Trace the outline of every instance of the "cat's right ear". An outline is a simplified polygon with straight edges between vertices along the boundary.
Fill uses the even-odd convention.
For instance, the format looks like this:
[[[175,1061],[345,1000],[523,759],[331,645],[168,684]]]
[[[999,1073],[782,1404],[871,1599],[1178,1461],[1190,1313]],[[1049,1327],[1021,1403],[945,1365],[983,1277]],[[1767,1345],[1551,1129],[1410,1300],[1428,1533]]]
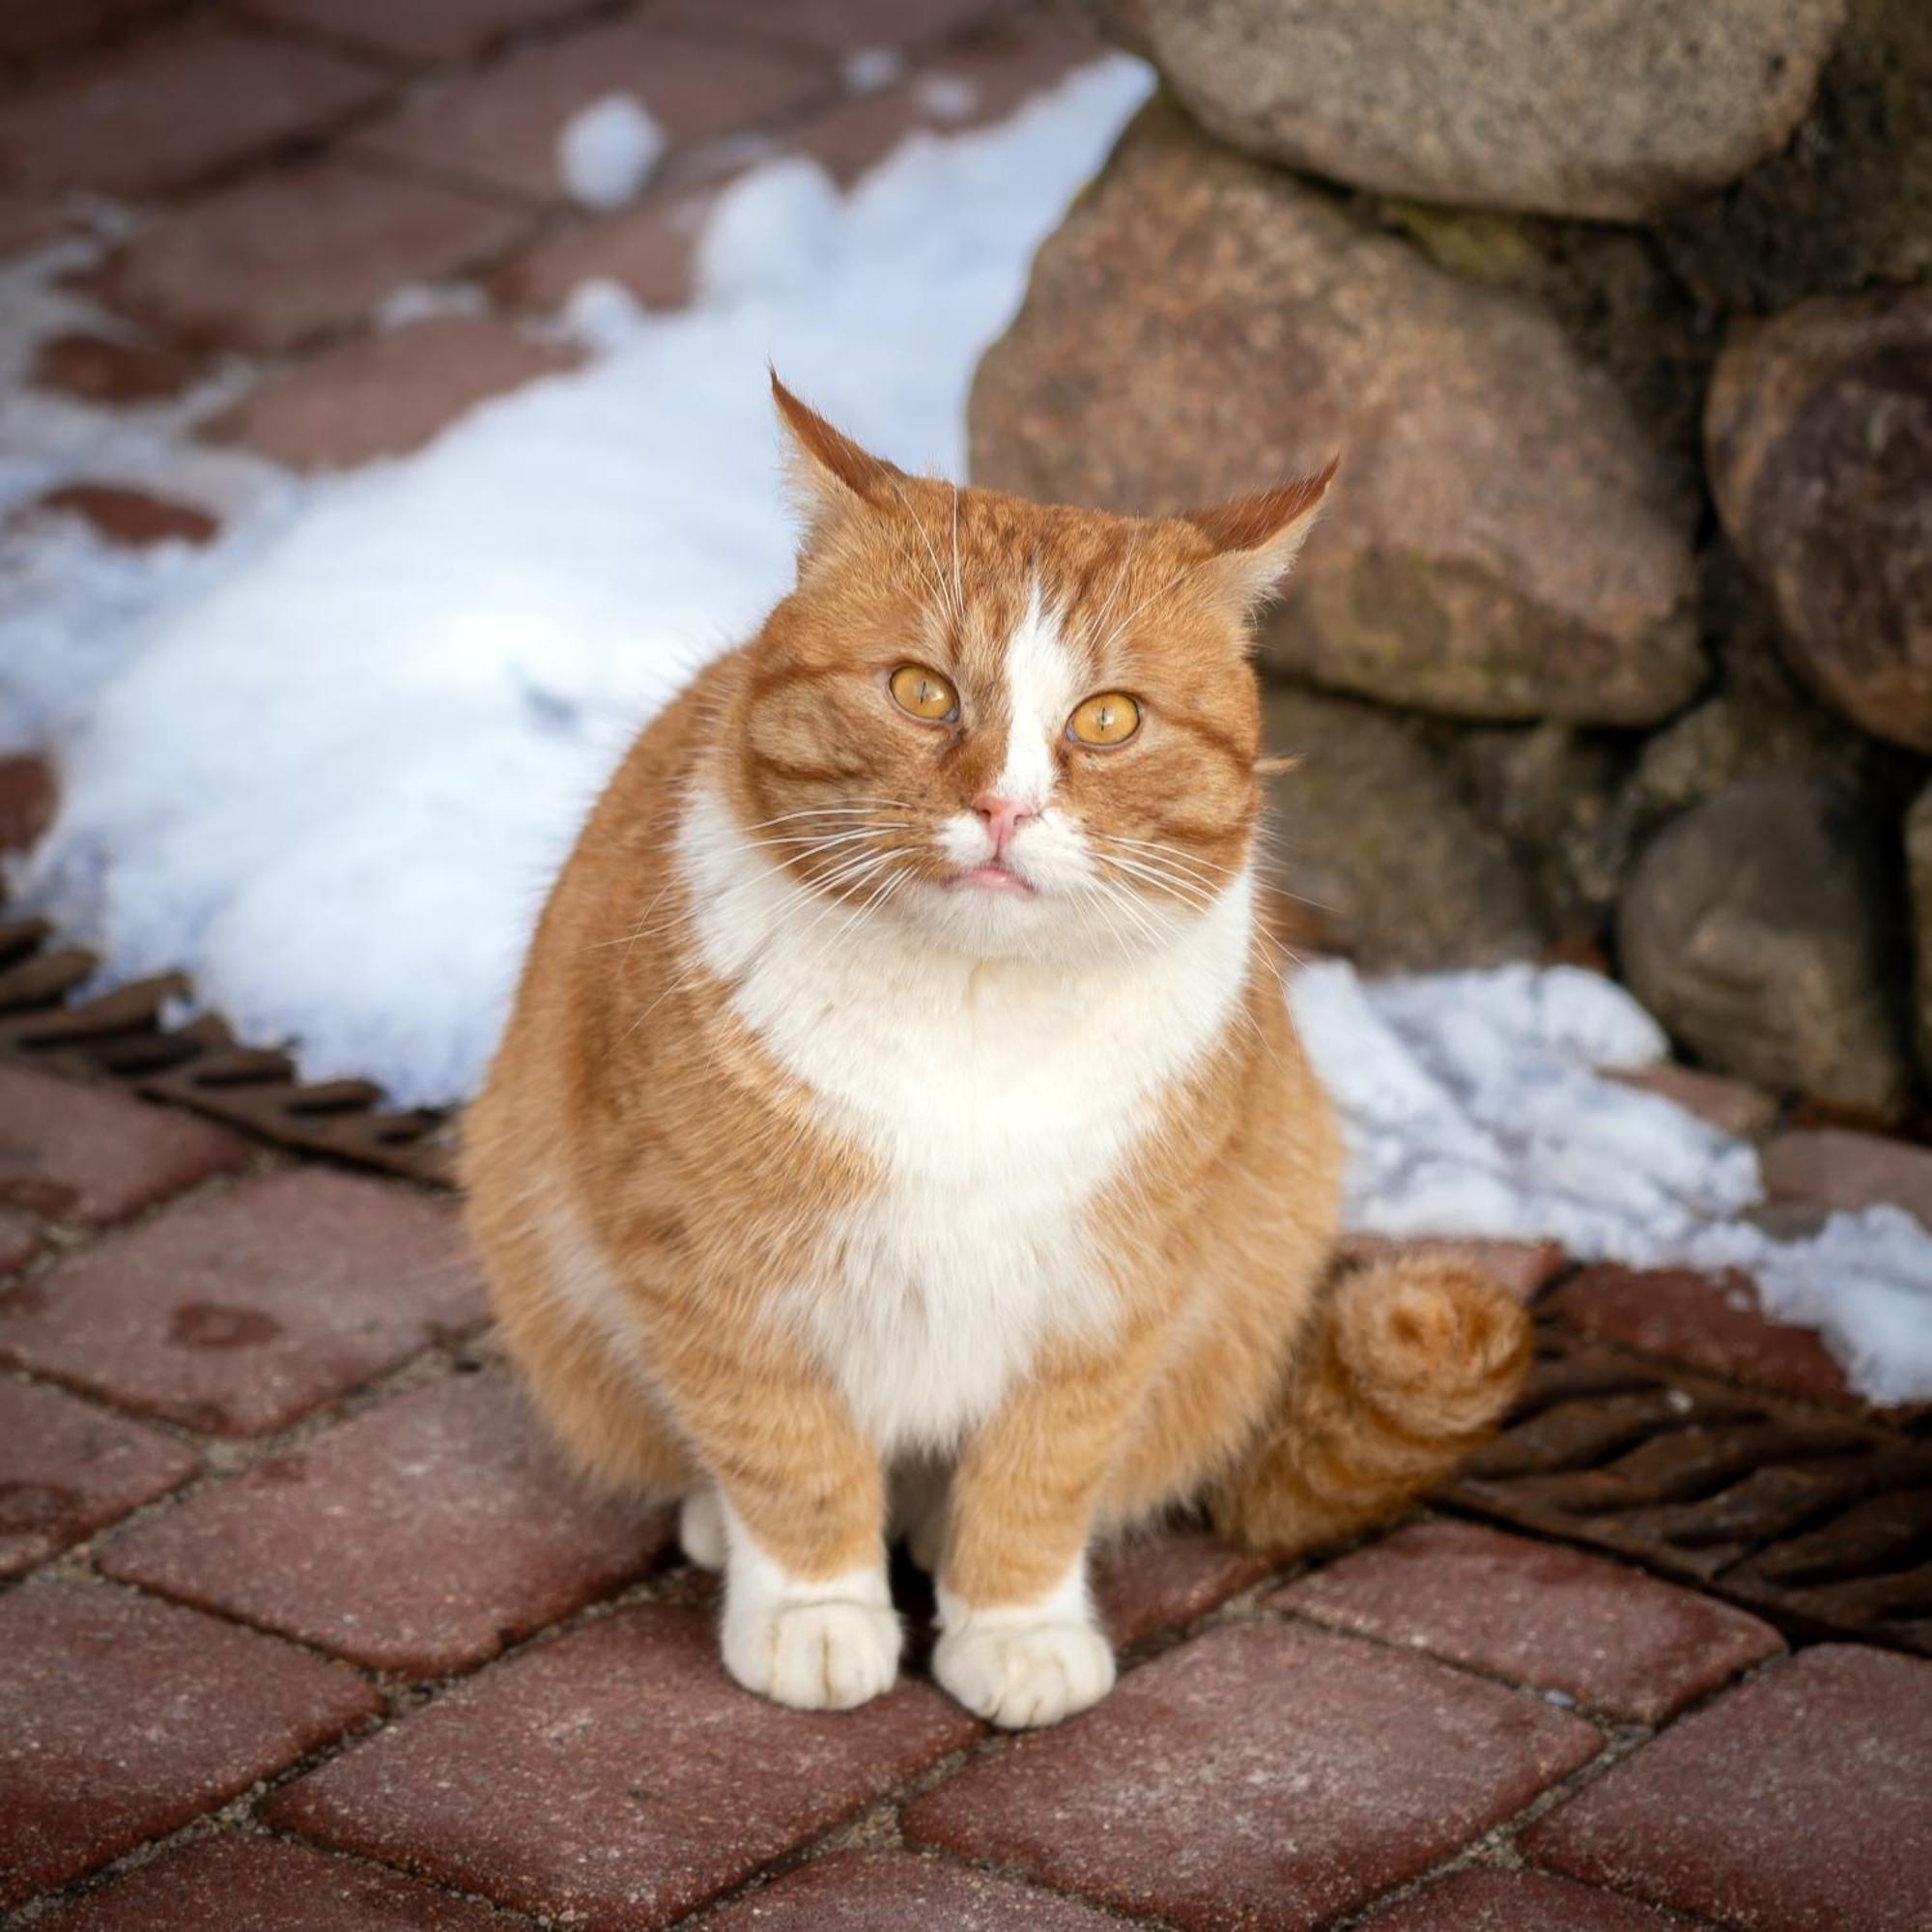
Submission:
[[[894,466],[867,452],[789,391],[772,369],[771,390],[786,434],[786,479],[803,522],[802,560],[821,550],[852,516],[880,503],[900,473]]]
[[[1208,510],[1185,513],[1183,518],[1213,544],[1215,573],[1223,592],[1239,616],[1250,619],[1279,590],[1318,516],[1341,463],[1338,453],[1317,473],[1228,501]]]

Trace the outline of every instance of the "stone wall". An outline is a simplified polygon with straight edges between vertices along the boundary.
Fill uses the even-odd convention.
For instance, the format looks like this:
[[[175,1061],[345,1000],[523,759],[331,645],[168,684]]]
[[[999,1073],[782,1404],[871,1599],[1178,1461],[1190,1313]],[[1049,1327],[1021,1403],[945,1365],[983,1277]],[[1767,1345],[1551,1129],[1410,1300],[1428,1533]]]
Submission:
[[[1232,494],[1345,452],[1333,505],[1262,639],[1273,742],[1304,762],[1277,783],[1279,863],[1327,940],[1374,968],[1489,962],[1559,951],[1605,953],[1694,1058],[1849,1111],[1896,1119],[1932,1086],[1932,6],[1900,0],[1573,0],[1561,10],[1473,0],[1437,15],[1390,0],[1066,0],[1069,10],[1154,62],[1165,83],[1038,257],[1022,313],[980,367],[971,409],[975,480],[1030,495],[1160,512]]]

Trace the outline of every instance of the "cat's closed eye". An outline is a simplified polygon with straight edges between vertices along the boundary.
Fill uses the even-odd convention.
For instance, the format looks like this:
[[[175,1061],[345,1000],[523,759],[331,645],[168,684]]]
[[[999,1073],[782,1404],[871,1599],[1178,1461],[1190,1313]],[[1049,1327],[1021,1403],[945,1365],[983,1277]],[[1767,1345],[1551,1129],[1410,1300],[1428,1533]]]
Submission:
[[[1073,711],[1067,723],[1067,736],[1082,744],[1092,747],[1110,748],[1122,744],[1135,735],[1141,724],[1141,707],[1133,697],[1122,692],[1108,692],[1088,698]]]
[[[917,665],[904,665],[894,671],[889,682],[891,693],[901,709],[922,720],[936,723],[951,723],[958,717],[958,700],[956,691],[950,681],[937,672]]]

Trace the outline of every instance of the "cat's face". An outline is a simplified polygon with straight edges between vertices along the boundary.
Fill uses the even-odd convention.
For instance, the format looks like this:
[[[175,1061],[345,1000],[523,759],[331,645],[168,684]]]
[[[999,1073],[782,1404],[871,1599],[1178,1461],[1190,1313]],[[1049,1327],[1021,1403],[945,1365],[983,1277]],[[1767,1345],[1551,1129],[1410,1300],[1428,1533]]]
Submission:
[[[891,918],[967,956],[1092,962],[1157,946],[1202,916],[1243,875],[1258,808],[1259,702],[1247,657],[1247,615],[1258,594],[1283,571],[1319,502],[1325,477],[1195,519],[1138,520],[1046,506],[905,475],[862,452],[780,390],[810,518],[797,590],[779,607],[756,644],[737,724],[733,798],[748,833],[808,891],[846,902],[855,916]]]

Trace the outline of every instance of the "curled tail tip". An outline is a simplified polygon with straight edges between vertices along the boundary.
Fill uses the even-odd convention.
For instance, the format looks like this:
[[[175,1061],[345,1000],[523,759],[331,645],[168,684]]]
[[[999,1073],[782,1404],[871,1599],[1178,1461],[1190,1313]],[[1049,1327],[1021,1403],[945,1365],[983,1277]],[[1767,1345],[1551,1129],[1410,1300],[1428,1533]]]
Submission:
[[[1209,1501],[1216,1526],[1241,1544],[1279,1554],[1297,1552],[1364,1529],[1397,1512],[1441,1479],[1498,1425],[1520,1387],[1531,1354],[1531,1327],[1524,1309],[1482,1269],[1458,1257],[1418,1252],[1371,1261],[1342,1272],[1317,1314],[1276,1420],[1248,1462]]]
[[[1406,1426],[1432,1435],[1462,1435],[1486,1430],[1501,1419],[1520,1385],[1531,1356],[1532,1328],[1524,1308],[1481,1268],[1462,1259],[1423,1252],[1369,1262],[1339,1280],[1326,1312],[1336,1352],[1364,1401]]]

